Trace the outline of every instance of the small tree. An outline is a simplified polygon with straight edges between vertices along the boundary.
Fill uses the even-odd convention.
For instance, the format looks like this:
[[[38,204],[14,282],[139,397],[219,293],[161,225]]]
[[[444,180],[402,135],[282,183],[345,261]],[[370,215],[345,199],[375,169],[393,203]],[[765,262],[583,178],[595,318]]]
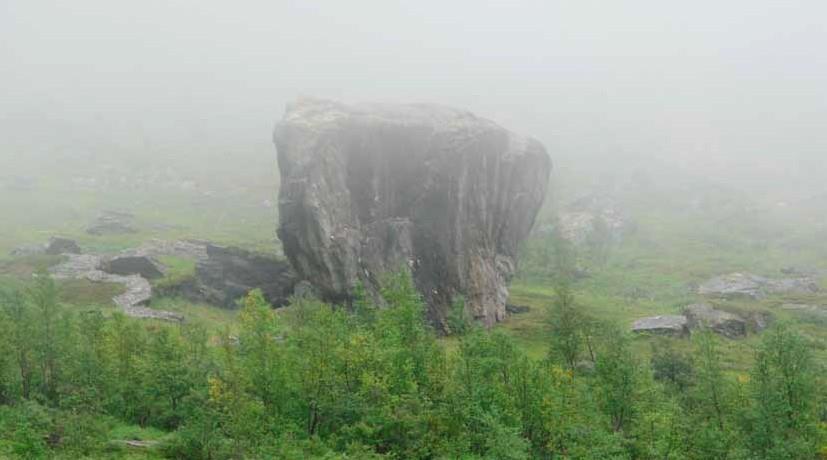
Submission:
[[[779,324],[766,333],[757,354],[749,385],[752,399],[752,406],[744,419],[744,426],[748,439],[748,447],[757,458],[776,459],[799,458],[812,458],[816,450],[817,439],[813,401],[815,397],[813,356],[804,338],[784,324]]]
[[[601,403],[603,410],[610,418],[612,429],[616,432],[623,432],[634,416],[636,407],[637,364],[629,346],[629,341],[627,336],[616,328],[608,331],[601,351],[598,355],[595,367]]]
[[[549,357],[554,361],[560,361],[571,370],[576,366],[583,344],[582,328],[584,321],[583,315],[577,309],[573,294],[567,283],[560,283],[556,290],[555,299],[550,308],[549,322],[551,331]]]
[[[457,296],[453,301],[447,317],[447,324],[450,334],[455,335],[462,335],[468,332],[472,328],[472,323],[466,310],[465,300],[463,296]]]
[[[658,381],[667,384],[680,394],[688,389],[692,383],[694,370],[693,369],[691,358],[675,350],[670,341],[664,340],[652,345],[653,353],[651,359],[651,365],[653,373],[653,378]]]

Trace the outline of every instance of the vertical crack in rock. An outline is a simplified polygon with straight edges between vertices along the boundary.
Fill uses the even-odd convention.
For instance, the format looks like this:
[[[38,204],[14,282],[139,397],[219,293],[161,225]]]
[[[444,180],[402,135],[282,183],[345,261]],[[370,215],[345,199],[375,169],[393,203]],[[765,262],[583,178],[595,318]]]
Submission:
[[[428,306],[428,316],[440,328],[454,298],[463,294],[469,314],[489,327],[506,315],[507,285],[515,270],[518,245],[528,234],[545,197],[551,162],[541,142],[520,136],[468,112],[432,105],[345,105],[326,100],[302,99],[289,106],[274,135],[281,175],[279,236],[289,259],[300,278],[308,280],[327,301],[348,302],[358,281],[375,297],[383,273],[410,267],[416,284]]]

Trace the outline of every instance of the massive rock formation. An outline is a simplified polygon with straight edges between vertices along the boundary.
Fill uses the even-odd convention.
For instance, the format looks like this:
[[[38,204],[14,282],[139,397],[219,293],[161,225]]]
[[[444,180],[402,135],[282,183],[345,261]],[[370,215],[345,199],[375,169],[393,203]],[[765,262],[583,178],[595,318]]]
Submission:
[[[300,277],[309,280],[326,300],[347,303],[358,280],[374,295],[383,274],[407,266],[428,305],[430,319],[440,327],[452,300],[463,294],[469,314],[488,326],[506,316],[507,284],[514,271],[518,244],[527,236],[545,196],[551,163],[543,146],[537,140],[517,136],[494,123],[467,112],[433,105],[365,105],[349,106],[322,100],[301,100],[290,106],[274,134],[282,180],[279,198],[280,226],[278,233],[285,252]]]

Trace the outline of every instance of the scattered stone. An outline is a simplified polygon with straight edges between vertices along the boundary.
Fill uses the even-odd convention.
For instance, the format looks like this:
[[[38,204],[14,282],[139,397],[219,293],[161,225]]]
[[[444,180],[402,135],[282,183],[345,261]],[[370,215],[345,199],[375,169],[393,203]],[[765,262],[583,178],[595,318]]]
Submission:
[[[521,314],[529,312],[531,308],[527,306],[508,304],[506,304],[506,309],[507,313],[512,314]]]
[[[238,248],[219,246],[211,244],[206,246],[207,258],[196,264],[196,290],[201,300],[229,308],[235,308],[237,300],[253,289],[261,289],[265,297],[274,307],[285,306],[293,293],[296,282],[294,274],[288,262]]]
[[[746,319],[749,329],[756,333],[759,333],[767,329],[774,319],[772,314],[770,312],[762,311],[754,311],[749,314]]]
[[[121,444],[127,447],[139,449],[149,449],[157,447],[160,443],[156,441],[130,440],[115,440],[110,442],[117,444]]]
[[[28,257],[40,255],[45,254],[46,250],[46,246],[42,244],[24,244],[26,245],[21,245],[14,248],[10,251],[9,255],[13,257]]]
[[[683,312],[687,320],[688,327],[691,329],[700,329],[707,328],[712,331],[719,334],[732,339],[744,337],[747,331],[747,321],[742,317],[723,311],[715,309],[710,304],[700,303],[687,306]]]
[[[130,250],[124,251],[122,255],[143,256],[155,258],[169,256],[197,261],[207,260],[207,247],[210,242],[199,240],[185,240],[169,241],[157,239],[152,239],[142,244],[137,248]]]
[[[80,279],[85,278],[89,272],[100,271],[101,257],[96,255],[88,254],[71,254],[61,263],[50,268],[50,271],[55,278],[60,279],[65,279],[76,278]]]
[[[152,289],[150,283],[139,275],[130,275],[126,276],[108,273],[101,270],[102,260],[100,256],[88,254],[67,254],[67,260],[51,268],[50,272],[55,279],[86,279],[93,282],[101,282],[121,284],[125,287],[125,292],[113,298],[113,302],[129,316],[141,318],[149,318],[173,321],[182,321],[184,316],[171,312],[151,309],[145,306],[152,298]]]
[[[81,249],[75,241],[67,238],[57,237],[51,237],[45,249],[45,253],[50,255],[71,254],[81,254]]]
[[[137,231],[133,226],[134,215],[130,213],[117,211],[105,211],[98,217],[86,231],[90,234],[98,236],[136,233]]]
[[[462,294],[470,317],[488,326],[506,317],[507,286],[514,272],[518,245],[528,234],[545,197],[551,162],[543,146],[538,141],[518,136],[491,122],[464,111],[431,105],[367,105],[349,106],[330,101],[305,99],[289,106],[273,137],[278,150],[281,187],[279,195],[280,237],[286,254],[300,278],[312,282],[324,300],[349,303],[358,282],[380,303],[379,282],[386,272],[410,267],[414,281],[428,308],[428,317],[438,327],[443,328],[453,300]]]
[[[687,317],[680,315],[661,315],[640,319],[634,322],[632,326],[632,332],[639,333],[648,333],[660,335],[676,336],[681,337],[689,334]]]
[[[780,279],[771,279],[747,273],[733,273],[713,278],[701,284],[698,288],[698,293],[705,296],[727,298],[745,297],[755,299],[762,299],[771,294],[795,293],[806,294],[818,292],[819,288],[816,282],[811,277],[804,277]]]
[[[146,279],[155,279],[163,277],[165,273],[165,267],[158,261],[148,256],[136,255],[119,255],[104,261],[102,265],[102,270],[108,273],[118,275],[139,275]]]
[[[620,209],[618,205],[609,199],[598,195],[588,195],[571,203],[558,215],[557,222],[559,234],[565,239],[578,246],[584,245],[596,238],[600,238],[603,243],[617,244],[621,241],[629,226],[628,219]]]
[[[26,244],[18,246],[12,249],[9,254],[13,257],[27,257],[41,255],[45,254],[50,255],[71,254],[81,254],[81,249],[74,240],[60,237],[51,237],[48,243],[44,244]]]

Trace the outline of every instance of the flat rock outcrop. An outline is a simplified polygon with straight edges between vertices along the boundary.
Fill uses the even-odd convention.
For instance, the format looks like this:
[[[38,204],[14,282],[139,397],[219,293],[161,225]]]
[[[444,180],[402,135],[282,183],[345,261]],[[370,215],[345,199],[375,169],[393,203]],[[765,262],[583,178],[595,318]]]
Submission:
[[[324,100],[304,99],[290,105],[274,133],[281,175],[279,202],[280,225],[278,233],[285,252],[301,280],[306,278],[327,301],[348,303],[358,281],[381,303],[377,294],[383,274],[407,267],[428,306],[429,319],[441,328],[454,297],[464,296],[469,315],[488,326],[506,317],[507,285],[515,270],[518,244],[528,235],[544,197],[552,164],[542,144],[535,140],[518,136],[494,123],[464,111],[433,105],[346,105]]]
[[[772,294],[795,293],[802,294],[815,293],[819,291],[818,284],[811,278],[806,276],[793,278],[773,279],[747,273],[734,273],[715,277],[701,284],[698,288],[698,294],[711,297],[728,298],[745,297],[755,299],[762,299]]]
[[[165,272],[165,267],[159,262],[150,256],[140,255],[122,254],[103,260],[101,264],[101,269],[107,273],[126,276],[131,275],[138,275],[146,279],[155,279],[163,277]]]
[[[633,323],[631,330],[636,333],[648,333],[652,334],[674,336],[678,337],[687,335],[689,332],[687,318],[681,315],[661,315],[639,319]]]
[[[100,256],[89,254],[82,255],[68,254],[65,261],[51,268],[50,272],[55,279],[86,279],[93,282],[104,282],[124,285],[125,292],[113,298],[113,302],[124,311],[125,315],[142,318],[148,318],[172,321],[183,321],[183,316],[173,312],[153,309],[146,307],[152,296],[152,289],[150,283],[144,278],[136,274],[126,276],[108,273],[101,270],[102,260]]]
[[[141,244],[139,247],[122,252],[122,255],[141,256],[156,258],[165,256],[169,256],[197,261],[205,260],[208,257],[207,252],[207,246],[210,242],[199,240],[190,239],[186,240],[171,240],[152,239]]]
[[[82,251],[78,244],[74,240],[62,237],[51,237],[47,243],[43,244],[27,244],[15,247],[9,254],[13,257],[28,257],[42,255],[80,254]]]

